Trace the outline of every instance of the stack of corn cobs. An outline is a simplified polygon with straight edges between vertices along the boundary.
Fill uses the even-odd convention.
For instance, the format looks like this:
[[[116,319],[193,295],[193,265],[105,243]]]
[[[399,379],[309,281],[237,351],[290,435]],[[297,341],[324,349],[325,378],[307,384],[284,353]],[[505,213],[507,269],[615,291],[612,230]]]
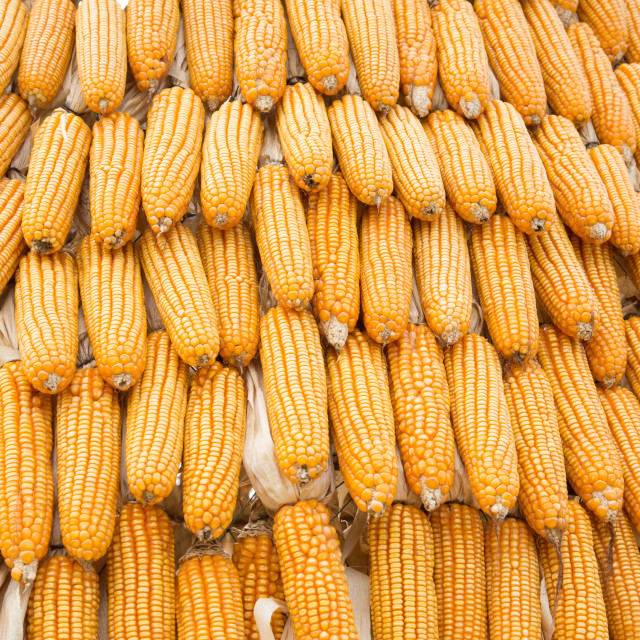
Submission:
[[[355,640],[638,640],[640,636],[640,553],[633,534],[640,529],[640,321],[637,303],[640,268],[640,0],[311,0],[132,0],[124,8],[115,0],[0,0],[0,373],[0,584],[1,640],[115,640]]]

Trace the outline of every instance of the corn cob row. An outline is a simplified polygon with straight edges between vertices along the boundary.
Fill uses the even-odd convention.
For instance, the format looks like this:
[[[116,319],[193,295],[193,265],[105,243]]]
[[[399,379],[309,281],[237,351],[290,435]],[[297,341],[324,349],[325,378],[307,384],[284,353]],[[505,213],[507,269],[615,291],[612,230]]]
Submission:
[[[640,62],[640,3],[636,0],[628,0],[623,3],[623,8],[628,31],[627,48],[625,55],[626,60],[630,63],[636,63]]]
[[[626,3],[625,0],[580,0],[578,7],[578,15],[581,21],[590,27],[597,38],[603,50],[613,65],[619,64],[623,59],[627,50],[629,33],[624,7]]]
[[[627,364],[626,375],[632,389],[636,396],[640,396],[640,317],[635,316],[625,320],[625,329],[627,345]]]
[[[10,81],[19,63],[27,29],[28,19],[28,14],[25,4],[19,0],[5,0],[0,9],[0,92],[4,92]]]
[[[28,250],[21,229],[22,206],[24,193],[24,185],[20,180],[12,179],[0,179],[0,295],[18,267],[21,256]]]
[[[629,106],[630,106],[636,141],[636,150],[635,157],[637,163],[640,159],[640,149],[637,141],[640,140],[640,91],[638,88],[640,85],[640,64],[636,62],[630,64],[621,64],[615,71],[615,75],[621,88],[626,96]],[[640,24],[640,4],[638,11]]]
[[[0,97],[0,133],[1,137],[0,148],[0,175],[4,175],[14,157],[27,135],[32,121],[32,117],[27,104],[18,94],[10,93]]]

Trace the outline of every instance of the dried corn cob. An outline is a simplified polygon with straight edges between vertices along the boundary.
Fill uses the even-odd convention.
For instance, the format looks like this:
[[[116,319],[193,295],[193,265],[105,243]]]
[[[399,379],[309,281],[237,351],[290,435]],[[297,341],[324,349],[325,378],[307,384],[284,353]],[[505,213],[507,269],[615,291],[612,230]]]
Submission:
[[[127,71],[127,52],[124,10],[116,0],[86,0],[78,6],[75,18],[76,26],[76,49],[78,68],[78,75],[85,101],[91,110],[103,114],[111,113],[121,104],[124,95]]]
[[[489,101],[490,91],[490,71],[479,22],[471,4],[465,0],[440,0],[432,9],[433,31],[435,37],[439,77],[448,102],[460,115],[470,119],[476,118],[482,113]]]
[[[42,256],[30,251],[20,260],[20,268],[16,275],[16,329],[24,370],[31,384],[40,391],[46,393],[57,393],[69,385],[75,371],[78,346],[78,287],[76,267],[73,259],[68,253],[59,253],[49,256]]]
[[[51,253],[61,249],[66,240],[83,182],[91,140],[90,130],[80,117],[57,109],[44,120],[37,130],[34,139],[25,189],[22,222],[22,230],[27,243],[36,253]]]
[[[19,0],[5,0],[0,10],[0,93],[5,91],[19,63],[27,29],[28,17],[28,12],[25,4]]]
[[[410,323],[398,340],[388,345],[387,352],[390,390],[396,426],[396,436],[406,479],[412,491],[420,496],[427,511],[435,510],[445,499],[453,484],[454,476],[455,444],[450,418],[450,399],[443,359],[442,350],[434,335],[428,327]]]
[[[136,227],[141,199],[140,188],[144,135],[137,120],[126,113],[116,112],[100,119],[93,127],[90,155],[90,205],[92,221],[92,233],[97,240],[104,243],[107,248],[117,248],[128,242],[133,236]]]
[[[640,64],[634,63],[632,64],[621,64],[615,71],[615,75],[621,88],[626,96],[628,103],[630,107],[636,140],[636,151],[635,156],[636,162],[640,161],[640,147],[637,143],[640,137]],[[639,5],[638,17],[640,21],[640,3]]]
[[[214,362],[219,350],[219,339],[217,315],[194,237],[188,229],[181,224],[176,224],[165,236],[157,237],[149,227],[139,241],[139,253],[144,273],[149,284],[164,324],[173,344],[181,358],[191,366],[201,366]]]
[[[550,0],[551,3],[558,15],[565,29],[571,23],[578,6],[579,0]]]
[[[4,175],[16,153],[22,144],[28,133],[32,121],[32,117],[27,103],[18,94],[10,93],[0,97],[0,175]]]
[[[640,317],[635,316],[625,320],[625,328],[627,344],[627,364],[626,375],[633,391],[638,397],[640,394]]]
[[[625,10],[626,0],[581,0],[577,10],[579,19],[590,27],[612,64],[616,65],[622,62],[627,49],[627,45],[629,37],[629,31],[626,19]]]
[[[468,331],[471,318],[472,302],[472,292],[470,263],[464,224],[447,203],[444,213],[434,221],[428,222],[417,220],[413,221],[414,257],[414,265],[416,281],[420,296],[421,305],[430,328],[445,344],[455,343]]]
[[[640,2],[637,0],[627,0],[623,5],[628,32],[627,45],[627,50],[625,54],[626,60],[630,63],[636,63],[640,62]]]
[[[19,179],[0,179],[0,295],[16,270],[21,257],[28,249],[23,237],[21,228],[22,206],[24,191],[24,185]]]
[[[190,390],[185,423],[183,465],[183,497],[185,525],[201,539],[219,538],[231,523],[234,509],[244,441],[246,400],[242,379],[235,369],[224,366],[217,361],[199,370],[192,382]]]
[[[568,337],[551,325],[542,325],[539,357],[543,368],[551,384],[558,411],[558,422],[563,443],[567,477],[575,491],[585,502],[585,506],[594,512],[601,520],[613,521],[622,507],[623,479],[619,458],[600,403],[583,348],[579,341]]]

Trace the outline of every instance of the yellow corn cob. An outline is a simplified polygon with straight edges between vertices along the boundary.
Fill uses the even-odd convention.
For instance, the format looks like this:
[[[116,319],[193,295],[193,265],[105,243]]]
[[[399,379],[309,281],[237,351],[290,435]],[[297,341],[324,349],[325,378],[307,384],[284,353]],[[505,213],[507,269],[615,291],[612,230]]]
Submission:
[[[334,150],[344,177],[352,193],[364,204],[379,204],[389,196],[393,190],[393,179],[391,162],[373,110],[359,95],[345,95],[341,99],[333,101],[328,109]]]
[[[536,55],[536,50],[521,7],[518,0],[475,0],[474,6],[482,32],[489,62],[499,82],[501,94],[507,102],[513,105],[528,127],[538,127],[546,109],[546,97],[542,74]]]
[[[62,540],[69,554],[82,562],[90,563],[104,556],[111,542],[116,518],[116,502],[119,486],[120,454],[120,433],[121,429],[119,400],[114,389],[102,379],[96,366],[77,370],[69,387],[58,396],[56,430],[57,466],[57,490]]]
[[[626,375],[632,389],[636,396],[640,396],[640,317],[635,316],[625,320],[625,327],[627,346],[627,364]]]
[[[99,579],[93,568],[85,569],[74,559],[64,554],[48,558],[39,566],[29,601],[27,613],[27,637],[31,640],[68,640],[72,638],[79,640],[92,640],[98,636]]]
[[[639,0],[627,0],[623,5],[628,32],[627,45],[627,50],[625,54],[625,59],[630,63],[640,63],[640,4]]]
[[[234,26],[232,0],[181,0],[188,66],[190,75],[191,87],[209,110],[214,112],[231,94],[233,82],[233,36]]]
[[[489,332],[496,350],[505,358],[514,358],[521,363],[536,355],[538,344],[538,321],[535,296],[527,252],[527,244],[524,235],[506,215],[495,215],[485,225],[475,225],[471,234],[470,255],[480,300]]]
[[[625,5],[628,0],[580,0],[578,7],[578,13],[579,19],[590,27],[612,64],[616,65],[623,61],[627,48],[629,36],[629,31],[626,18]]]
[[[621,88],[626,96],[628,104],[630,106],[636,141],[637,142],[640,138],[640,64],[636,62],[629,64],[621,64],[615,71],[615,75]],[[640,160],[640,145],[636,144],[636,150],[635,157],[637,164]],[[639,1],[638,18],[640,23],[640,0]]]
[[[37,0],[32,5],[21,55],[17,81],[17,89],[21,96],[34,108],[43,107],[50,103],[59,91],[69,64],[75,41],[74,35],[76,7],[71,0]]]
[[[156,92],[161,81],[167,73],[173,59],[176,43],[180,13],[178,0],[162,0],[149,3],[144,0],[129,0],[126,10],[126,25],[127,57],[133,76],[140,91]]]
[[[381,348],[364,333],[356,328],[348,337],[342,350],[339,354],[332,348],[327,351],[329,406],[332,440],[335,446],[342,475],[354,501],[360,510],[379,516],[393,501],[397,484],[397,461],[395,449],[394,421],[386,368]]]
[[[261,518],[247,524],[237,538],[233,555],[233,562],[237,569],[240,580],[244,608],[244,640],[259,640],[259,635],[253,612],[256,601],[261,598],[270,597],[284,600],[283,588],[278,557],[273,538],[272,520]],[[275,611],[271,619],[271,628],[275,638],[280,639],[284,628],[285,616],[281,611]]]
[[[561,548],[561,558],[558,557],[557,549],[545,540],[539,543],[539,554],[546,585],[556,584],[560,575],[564,571],[563,589],[559,594],[553,636],[553,640],[573,640],[589,638],[595,640],[609,640],[604,600],[598,574],[597,561],[593,547],[591,525],[586,511],[576,500],[568,500],[569,514],[567,535],[563,537]]]
[[[114,640],[157,640],[175,640],[175,595],[174,540],[173,527],[166,513],[156,506],[144,507],[137,503],[129,503],[122,507],[107,559],[107,592],[109,637]]]
[[[157,237],[149,227],[139,241],[139,254],[145,275],[172,343],[183,360],[191,366],[201,366],[214,362],[219,350],[219,339],[217,315],[194,237],[188,229],[181,224],[177,224],[165,236]]]
[[[191,384],[185,422],[183,463],[183,504],[185,525],[201,539],[219,538],[231,523],[235,504],[244,442],[246,401],[243,380],[235,369],[224,366],[217,361],[199,370]]]
[[[399,94],[400,76],[400,65],[393,10],[389,0],[352,0],[341,3],[342,14],[363,98],[377,111],[385,113],[396,103]]]
[[[357,202],[340,173],[332,174],[328,187],[309,196],[307,215],[307,220],[315,285],[313,304],[315,315],[325,336],[331,345],[338,349],[342,348],[349,332],[355,328],[360,312],[360,264],[356,223],[357,217]]]
[[[633,117],[629,103],[617,80],[609,60],[601,48],[597,39],[587,24],[579,22],[570,26],[567,31],[575,52],[584,69],[594,106],[592,120],[599,141],[616,147],[623,157],[627,165],[631,163],[633,155],[636,150],[636,141]],[[612,3],[616,0],[606,0]]]
[[[260,350],[269,420],[279,466],[289,481],[303,485],[319,476],[326,467],[329,456],[329,427],[328,422],[326,376],[319,332],[312,313],[305,310],[298,312],[278,306],[269,310],[260,323]],[[290,407],[296,407],[295,413],[291,413]]]
[[[476,118],[482,113],[489,101],[490,91],[490,71],[479,22],[471,4],[465,0],[441,0],[432,8],[433,32],[435,36],[439,78],[448,102],[460,115],[471,119]]]
[[[103,114],[111,113],[121,104],[124,95],[127,71],[127,52],[124,10],[116,0],[86,0],[78,6],[75,18],[76,26],[76,49],[78,68],[78,75],[85,101],[91,110]]]
[[[19,0],[4,0],[0,9],[0,92],[4,91],[8,85],[19,63],[27,29],[28,17],[28,12],[24,3]]]
[[[484,112],[473,125],[476,136],[481,138],[487,153],[487,158],[494,174],[497,193],[502,204],[517,227],[527,234],[539,234],[547,231],[553,224],[556,218],[553,194],[542,163],[530,138],[522,118],[511,104],[495,100],[489,103]]]
[[[464,223],[447,203],[444,213],[434,221],[428,222],[417,220],[413,221],[414,257],[415,277],[420,297],[421,305],[430,329],[446,344],[456,343],[468,330],[471,318],[472,304],[472,291],[470,265]]]
[[[613,261],[611,245],[607,243],[600,245],[593,245],[580,240],[574,236],[572,240],[575,253],[583,267],[597,299],[599,312],[599,322],[591,340],[584,346],[593,378],[607,388],[619,383],[626,369],[626,349],[625,330],[615,267]]]
[[[36,129],[25,188],[22,222],[22,229],[26,242],[37,253],[49,253],[57,251],[65,244],[82,186],[91,142],[91,132],[80,117],[57,109]]]
[[[447,197],[457,214],[469,223],[485,223],[496,209],[497,203],[496,191],[490,167],[473,133],[461,116],[450,110],[432,112],[423,125],[436,156]]]
[[[548,0],[524,0],[522,6],[539,62],[547,97],[553,112],[570,120],[576,127],[580,127],[590,121],[593,105],[584,70],[577,58],[560,17]]]
[[[132,245],[128,244],[122,249],[110,250],[89,235],[82,241],[77,257],[78,275],[84,316],[98,371],[105,381],[119,390],[126,390],[138,380],[144,368],[146,353],[146,314],[140,264]]]
[[[227,229],[237,225],[244,215],[254,181],[264,130],[258,112],[249,105],[240,101],[225,102],[219,110],[212,115],[208,123],[202,147],[201,199],[203,213],[208,224],[221,229]]]
[[[604,186],[577,132],[569,120],[560,116],[551,115],[544,118],[540,127],[532,136],[550,182],[558,211],[562,219],[576,235],[593,243],[602,243],[610,238],[614,217],[614,211]]]
[[[594,511],[601,520],[613,521],[622,507],[623,481],[622,470],[616,449],[602,409],[583,348],[579,341],[568,337],[551,325],[542,325],[539,356],[542,366],[550,381],[558,411],[558,422],[563,443],[567,477],[573,488],[584,501],[587,508]]]
[[[20,580],[24,571],[26,579],[33,579],[37,562],[45,557],[48,550],[52,524],[54,499],[54,484],[51,466],[52,438],[52,410],[50,398],[38,392],[31,386],[20,361],[7,363],[0,370],[0,455],[3,462],[0,466],[0,550],[14,580]]]
[[[368,335],[379,343],[386,344],[398,339],[407,326],[411,298],[412,280],[411,259],[413,242],[410,222],[400,201],[390,196],[380,207],[368,206],[362,215],[360,241],[362,306],[364,314],[364,322]]]
[[[73,259],[68,253],[59,253],[49,256],[41,256],[30,251],[20,260],[20,267],[16,275],[16,329],[24,370],[31,384],[42,393],[55,393],[61,391],[69,385],[75,371],[78,346],[78,287],[76,267]]]
[[[487,614],[483,522],[479,511],[463,504],[447,503],[429,515],[433,533],[435,563],[434,580],[437,596],[439,636],[440,640],[459,640],[463,638],[473,638],[473,640],[487,640]]]
[[[434,565],[434,549],[433,536],[428,517],[418,509],[409,505],[396,503],[379,518],[371,520],[368,527],[367,538],[370,561],[371,616],[374,640],[385,640],[395,638],[412,638],[423,640],[438,640],[438,629],[436,591],[433,579]]]
[[[389,383],[396,427],[396,436],[406,479],[412,491],[420,496],[427,511],[435,510],[445,499],[453,484],[454,476],[455,444],[450,418],[450,399],[443,359],[442,349],[430,329],[422,325],[409,324],[399,339],[387,346],[387,357],[389,372]]]
[[[295,44],[309,81],[315,90],[326,95],[334,95],[340,91],[346,83],[349,72],[349,44],[345,27],[340,14],[340,0],[325,0],[309,3],[298,0],[289,0],[286,4],[288,17]]]
[[[97,241],[104,243],[107,248],[117,248],[128,242],[133,236],[136,227],[141,198],[140,187],[144,135],[137,120],[126,113],[116,112],[100,119],[93,127],[90,154],[90,206],[92,221],[92,233]]]
[[[496,352],[484,338],[475,334],[468,334],[445,353],[444,359],[451,398],[451,417],[457,444],[468,475],[472,490],[482,510],[495,521],[503,520],[516,501],[519,489],[519,483],[515,442],[501,377],[500,363]]]
[[[22,206],[24,191],[24,185],[22,181],[15,179],[0,179],[0,295],[18,267],[21,256],[28,250],[23,237],[21,228]]]
[[[155,97],[149,110],[141,173],[141,193],[143,206],[149,223],[154,233],[165,233],[184,216],[194,191],[196,179],[200,168],[202,137],[205,113],[201,102],[192,90],[176,86],[164,90]]]
[[[312,299],[314,287],[309,236],[306,226],[304,209],[298,188],[284,165],[278,164],[267,164],[259,169],[251,198],[251,210],[258,248],[264,271],[279,303],[298,310],[305,309]]]
[[[198,245],[214,304],[217,311],[220,336],[220,355],[229,364],[240,368],[248,365],[255,355],[258,347],[260,312],[257,275],[254,260],[254,251],[249,226],[242,222],[233,228],[224,231],[213,228],[204,223],[199,228],[197,233]]]
[[[319,640],[325,637],[337,640],[357,640],[358,636],[344,568],[340,558],[340,545],[335,529],[330,523],[330,516],[326,507],[315,500],[300,501],[294,506],[283,506],[275,516],[274,536],[280,563],[284,590],[296,637]]]
[[[168,496],[176,483],[176,478],[182,457],[184,420],[187,406],[188,368],[171,345],[168,334],[162,330],[148,335],[145,367],[141,378],[129,393],[127,404],[125,452],[127,479],[130,491],[139,502],[155,504]]]
[[[389,110],[379,121],[380,127],[392,165],[394,185],[399,198],[411,216],[426,220],[433,219],[441,214],[445,205],[445,193],[437,159],[426,134],[417,117],[412,114],[408,108],[397,105]]]
[[[285,88],[284,95],[276,110],[276,126],[286,162],[298,187],[306,191],[316,191],[325,188],[331,176],[333,157],[330,126],[325,105],[322,96],[316,92],[310,83],[297,83]]]
[[[10,93],[0,97],[0,175],[4,175],[16,153],[26,137],[32,121],[32,117],[27,103],[18,94]]]
[[[234,45],[236,72],[242,95],[246,102],[262,112],[267,113],[279,102],[284,92],[286,81],[287,44],[288,38],[284,10],[280,0],[234,0],[233,10],[235,19],[235,36]]]

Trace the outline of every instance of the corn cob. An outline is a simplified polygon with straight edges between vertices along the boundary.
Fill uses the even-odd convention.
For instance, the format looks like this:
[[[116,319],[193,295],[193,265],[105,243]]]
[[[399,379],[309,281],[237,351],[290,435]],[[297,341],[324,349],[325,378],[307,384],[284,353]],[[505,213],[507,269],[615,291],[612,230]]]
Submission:
[[[470,243],[470,256],[480,300],[489,332],[496,350],[505,358],[514,358],[521,363],[536,355],[538,344],[538,321],[535,296],[527,252],[527,244],[524,235],[506,215],[495,215],[485,225],[475,225],[472,231]]]
[[[471,129],[467,126],[462,117],[451,110],[432,112],[423,125],[436,156],[448,200],[458,215],[468,222],[475,223],[485,223],[496,209],[497,203],[496,191],[490,167]]]
[[[412,114],[408,108],[395,105],[379,121],[381,131],[391,161],[395,190],[410,216],[426,220],[433,219],[441,214],[445,205],[445,192],[436,157],[428,138],[417,117]]]
[[[297,186],[305,191],[316,191],[325,188],[331,176],[333,157],[330,126],[325,105],[322,96],[316,92],[310,83],[296,83],[285,88],[284,95],[276,110],[276,124],[285,159]]]
[[[588,367],[587,359],[580,341],[569,338],[551,325],[542,326],[539,356],[542,366],[550,381],[558,411],[558,422],[563,443],[567,477],[573,488],[584,501],[587,508],[593,511],[601,520],[614,521],[622,505],[623,483],[622,470],[616,449]]]
[[[273,531],[280,564],[284,590],[296,637],[312,640],[320,640],[326,637],[338,640],[357,640],[358,636],[345,571],[340,558],[339,541],[335,530],[330,523],[330,515],[326,507],[315,500],[300,501],[294,506],[284,506],[276,513]]]
[[[30,251],[20,260],[20,268],[16,275],[16,330],[25,374],[34,387],[43,393],[55,393],[61,391],[69,385],[75,371],[78,346],[78,288],[76,268],[73,258],[68,253],[60,253],[49,256],[41,256]]]
[[[636,141],[636,148],[635,158],[637,164],[640,160],[640,146],[637,142],[640,138],[640,88],[640,64],[636,63],[630,64],[621,64],[615,71],[615,75],[621,88],[626,96],[628,104],[630,106]],[[639,3],[638,18],[640,22],[640,5]],[[640,48],[639,50],[639,59],[640,57]]]
[[[4,0],[0,12],[0,93],[4,91],[9,84],[14,73],[19,63],[27,29],[28,13],[25,4],[19,0]]]
[[[393,502],[397,484],[397,460],[395,450],[394,422],[386,368],[381,348],[364,333],[356,328],[348,337],[342,350],[339,354],[333,349],[327,350],[329,412],[332,440],[335,446],[341,471],[347,487],[359,510],[379,515]]]
[[[344,177],[352,193],[364,204],[379,204],[389,196],[393,190],[392,165],[372,107],[357,95],[345,95],[341,99],[333,101],[328,109],[334,150]]]
[[[141,173],[141,193],[143,206],[149,223],[154,233],[165,233],[184,216],[194,191],[196,179],[200,168],[202,136],[204,125],[204,109],[201,102],[192,90],[176,86],[164,90],[154,98],[148,116]]]
[[[489,101],[490,95],[490,71],[479,22],[471,4],[465,0],[441,0],[432,8],[433,30],[436,41],[436,48],[439,78],[448,102],[460,115],[470,119],[476,118],[483,112]]]
[[[577,10],[579,19],[591,28],[603,50],[612,64],[616,65],[623,61],[627,48],[629,33],[625,9],[626,0],[581,0]]]
[[[107,593],[109,638],[113,640],[157,640],[175,640],[175,596],[174,541],[173,527],[166,513],[156,506],[144,507],[137,503],[129,503],[122,507],[107,559]]]
[[[0,97],[0,175],[4,175],[14,157],[27,135],[32,121],[32,117],[27,103],[18,94],[10,93]]]
[[[171,65],[175,49],[180,15],[178,0],[164,0],[148,3],[143,0],[129,0],[126,11],[126,33],[128,62],[139,90],[155,93]]]
[[[242,222],[233,228],[224,231],[216,229],[202,223],[197,232],[198,245],[215,307],[217,311],[220,336],[220,354],[226,362],[239,368],[247,366],[255,356],[258,346],[260,313],[257,275],[254,260],[254,251],[249,226]]]
[[[146,352],[146,315],[140,265],[132,244],[128,244],[122,249],[110,250],[88,235],[82,242],[77,257],[77,262],[82,305],[89,337],[99,373],[109,384],[122,391],[127,389],[139,379],[144,368]]]
[[[357,217],[357,202],[340,173],[332,174],[328,187],[309,196],[307,220],[315,285],[313,304],[315,315],[325,336],[331,345],[339,350],[343,346],[349,332],[355,328],[360,312],[360,264],[356,223]]]
[[[627,50],[625,54],[625,59],[630,63],[640,63],[640,2],[637,0],[627,0],[623,5],[628,32],[627,46]]]
[[[623,157],[627,165],[631,163],[633,155],[636,150],[636,139],[632,112],[624,92],[619,85],[609,60],[600,47],[598,40],[587,24],[580,22],[571,25],[567,31],[575,52],[584,69],[594,106],[592,120],[599,141],[616,147]]]
[[[482,510],[496,522],[502,521],[516,501],[519,489],[519,483],[515,443],[501,377],[500,363],[496,352],[484,338],[475,334],[468,334],[445,353],[444,359],[451,398],[451,417],[457,444],[468,475],[472,490]]]
[[[272,521],[265,518],[260,518],[255,521],[251,520],[243,529],[236,541],[233,556],[233,562],[238,572],[242,592],[244,615],[244,639],[249,640],[259,640],[259,634],[253,614],[255,602],[260,598],[271,597],[284,600],[283,588],[278,557],[273,539]],[[271,619],[271,628],[275,638],[280,640],[284,628],[285,616],[281,611],[275,611]]]
[[[230,97],[233,84],[233,38],[234,26],[232,0],[181,0],[188,66],[190,75],[191,87],[209,111],[215,111]]]
[[[428,222],[417,220],[413,221],[414,257],[415,277],[420,297],[421,305],[430,329],[446,344],[454,343],[467,333],[471,319],[472,303],[472,292],[470,263],[463,220],[456,215],[451,206],[447,204],[444,213],[434,221]]]
[[[516,226],[527,234],[539,234],[547,231],[553,224],[556,218],[553,194],[546,175],[544,166],[537,153],[522,119],[516,110],[511,104],[495,100],[489,103],[484,112],[473,125],[476,136],[480,138],[486,150],[488,160],[494,175],[498,197]]]
[[[534,142],[546,170],[558,211],[562,219],[576,235],[593,243],[602,243],[610,238],[614,217],[614,211],[604,186],[577,132],[569,120],[560,116],[549,115],[544,118],[540,127],[533,136]]]
[[[234,0],[235,34],[234,45],[236,72],[242,95],[246,102],[262,112],[269,112],[281,99],[285,89],[288,35],[283,6],[280,0]]]
[[[16,270],[22,255],[28,250],[22,234],[21,226],[22,206],[24,191],[24,184],[18,179],[0,179],[0,294],[1,294]]]
[[[395,420],[397,440],[405,475],[410,488],[415,494],[420,496],[426,509],[431,512],[444,501],[452,486],[455,452],[454,437],[450,419],[450,399],[443,359],[442,350],[434,335],[428,327],[410,324],[398,340],[388,345],[387,352],[390,390]]]
[[[309,236],[306,226],[304,209],[298,188],[284,165],[278,164],[265,164],[258,171],[251,199],[251,210],[258,248],[264,271],[279,303],[298,310],[305,309],[312,299],[314,287]]]
[[[92,233],[98,242],[102,242],[109,248],[117,248],[128,242],[133,236],[136,227],[141,198],[140,187],[144,135],[137,120],[126,113],[116,112],[100,119],[93,127],[90,154],[90,180],[89,184],[92,225]]]
[[[221,229],[227,229],[237,225],[244,215],[254,181],[257,163],[263,138],[263,128],[258,112],[249,105],[240,101],[231,101],[223,104],[219,110],[212,115],[208,123],[202,147],[201,199],[203,213],[208,224]]]
[[[180,562],[180,567],[177,573],[177,590],[176,605],[178,636],[179,640],[244,640],[245,636],[242,593],[238,573],[228,554],[217,543],[197,544],[184,555]]]
[[[537,59],[535,46],[528,28],[526,20],[518,0],[475,0],[474,6],[482,32],[488,59],[500,85],[500,91],[506,102],[510,103],[521,116],[527,126],[537,127],[545,113],[546,107],[546,97],[542,73]]]
[[[349,72],[349,44],[345,27],[340,14],[340,0],[324,0],[320,2],[308,3],[297,0],[287,0],[286,7],[291,30],[295,44],[309,81],[315,90],[326,95],[334,95],[340,91],[346,83]]]
[[[463,638],[473,638],[473,640],[487,640],[487,614],[483,522],[480,512],[464,504],[446,503],[430,515],[433,536],[435,561],[434,580],[437,595],[439,636],[440,640],[459,640]]]
[[[610,244],[595,245],[584,242],[573,236],[573,248],[583,267],[597,299],[599,311],[599,323],[591,339],[585,346],[586,355],[594,379],[609,388],[620,381],[625,371],[627,358],[624,321],[622,313],[617,277]]]
[[[54,485],[50,459],[53,441],[52,430],[52,410],[50,398],[33,389],[24,372],[21,361],[6,363],[0,370],[0,455],[3,462],[0,467],[0,550],[14,580],[20,580],[23,575],[28,579],[33,579],[37,562],[47,554],[52,525],[54,498]]]
[[[635,316],[625,320],[625,327],[627,346],[627,364],[626,375],[632,389],[636,396],[640,396],[640,317]]]
[[[29,601],[27,615],[27,637],[31,640],[92,640],[98,637],[99,584],[97,573],[91,568],[87,571],[73,558],[63,555],[47,558],[39,567]]]
[[[127,71],[127,51],[125,25],[125,13],[116,0],[86,0],[78,6],[75,18],[76,26],[76,49],[79,79],[85,101],[91,110],[103,114],[111,113],[121,104],[124,95]]]
[[[219,339],[217,315],[194,237],[188,229],[181,224],[177,224],[165,236],[157,237],[149,227],[139,241],[139,254],[145,275],[172,343],[183,360],[191,366],[201,366],[214,362],[219,350]]]
[[[565,28],[571,23],[578,6],[579,0],[550,0],[551,3]]]
[[[573,49],[559,15],[548,0],[524,0],[522,6],[539,62],[545,89],[548,100],[553,112],[570,120],[577,128],[589,122],[594,107],[584,71]]]
[[[80,117],[57,109],[36,129],[25,188],[22,222],[22,230],[27,243],[36,253],[51,253],[61,249],[66,240],[83,182],[91,140],[90,130]]]
[[[374,640],[382,640],[394,638],[413,638],[417,640],[438,640],[437,606],[435,585],[433,580],[434,566],[434,551],[433,536],[428,517],[418,509],[409,505],[396,503],[379,518],[370,521],[367,534],[370,563],[371,614]]]

